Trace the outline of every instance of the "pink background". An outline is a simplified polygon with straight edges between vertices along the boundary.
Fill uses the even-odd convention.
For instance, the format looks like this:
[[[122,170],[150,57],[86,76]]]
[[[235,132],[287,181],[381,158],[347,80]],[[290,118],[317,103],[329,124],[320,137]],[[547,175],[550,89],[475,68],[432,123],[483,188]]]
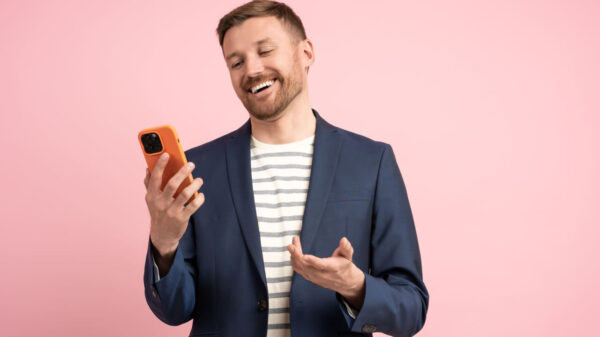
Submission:
[[[425,281],[431,295],[427,322],[419,337],[599,336],[600,292],[599,234],[600,146],[600,3],[596,1],[401,1],[353,2],[343,1],[290,1],[315,44],[316,62],[309,74],[311,103],[330,123],[392,144],[406,182],[419,236]],[[169,122],[177,128],[185,149],[207,142],[240,126],[249,116],[234,94],[214,30],[220,17],[242,1],[6,1],[0,2],[0,139],[3,147],[0,225],[0,335],[9,336],[187,336],[191,324],[169,328],[152,315],[144,299],[142,277],[149,225],[143,182],[145,166],[136,137],[140,129]]]

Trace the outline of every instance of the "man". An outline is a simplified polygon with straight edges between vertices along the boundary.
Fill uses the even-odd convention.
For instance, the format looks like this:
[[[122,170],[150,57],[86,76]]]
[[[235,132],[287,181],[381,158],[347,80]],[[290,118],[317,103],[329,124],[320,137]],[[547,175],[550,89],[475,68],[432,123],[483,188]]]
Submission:
[[[377,331],[396,336],[413,336],[424,326],[429,298],[422,276],[420,255],[415,228],[404,184],[390,146],[338,128],[326,122],[309,104],[307,78],[308,70],[314,61],[313,44],[306,36],[300,19],[285,4],[269,1],[253,1],[237,8],[221,19],[217,31],[234,90],[251,116],[238,130],[185,152],[191,164],[181,169],[161,191],[162,172],[169,158],[163,155],[152,173],[146,175],[146,199],[151,217],[151,226],[144,277],[146,301],[157,317],[167,324],[178,325],[193,319],[191,336],[368,336]],[[191,172],[198,178],[177,197],[172,196],[184,178]],[[199,197],[185,205],[190,196],[201,188]]]

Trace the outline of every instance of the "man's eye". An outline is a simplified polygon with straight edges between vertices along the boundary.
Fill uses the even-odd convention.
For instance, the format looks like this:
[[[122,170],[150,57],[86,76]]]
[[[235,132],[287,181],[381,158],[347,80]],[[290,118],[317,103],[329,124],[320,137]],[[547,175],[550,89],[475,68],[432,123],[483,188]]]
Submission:
[[[269,53],[273,50],[267,50],[259,52],[260,55],[264,55]]]
[[[240,66],[241,62],[237,62],[237,63],[232,64],[232,68],[236,68]]]

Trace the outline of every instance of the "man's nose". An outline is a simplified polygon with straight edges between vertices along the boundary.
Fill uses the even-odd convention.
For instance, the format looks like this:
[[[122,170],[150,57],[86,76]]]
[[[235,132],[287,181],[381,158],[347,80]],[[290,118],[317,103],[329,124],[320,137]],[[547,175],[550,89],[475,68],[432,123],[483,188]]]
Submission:
[[[253,57],[248,57],[246,61],[246,72],[248,77],[254,77],[261,74],[264,70],[263,62],[259,59],[261,58]]]

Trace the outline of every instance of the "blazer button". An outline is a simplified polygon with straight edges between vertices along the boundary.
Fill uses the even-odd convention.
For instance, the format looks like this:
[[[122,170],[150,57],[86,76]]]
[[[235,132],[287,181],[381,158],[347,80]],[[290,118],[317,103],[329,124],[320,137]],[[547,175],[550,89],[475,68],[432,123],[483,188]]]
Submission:
[[[366,333],[372,333],[376,331],[376,326],[367,324],[366,324],[362,326],[362,331]]]
[[[261,300],[259,301],[258,302],[258,307],[259,311],[263,311],[267,310],[268,306],[267,302],[265,300]]]

